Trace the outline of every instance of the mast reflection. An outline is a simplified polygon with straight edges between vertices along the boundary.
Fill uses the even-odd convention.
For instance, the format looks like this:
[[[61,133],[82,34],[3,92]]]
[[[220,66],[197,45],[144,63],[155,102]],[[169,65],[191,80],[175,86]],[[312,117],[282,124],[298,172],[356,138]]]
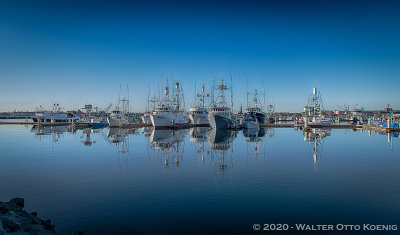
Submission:
[[[254,155],[257,159],[260,153],[261,145],[265,136],[267,132],[266,128],[255,128],[253,129],[244,129],[243,132],[243,136],[244,136],[247,143],[247,156],[252,155]],[[263,154],[265,158],[265,147],[264,150],[262,154]],[[249,154],[249,150],[251,150],[253,154]]]
[[[311,148],[313,152],[314,166],[318,163],[318,161],[321,157],[323,150],[324,138],[325,138],[331,134],[331,130],[329,129],[311,129],[303,132],[304,136],[304,141],[308,142],[310,147]]]
[[[181,157],[182,157],[184,149],[184,139],[186,134],[186,130],[159,130],[153,129],[150,138],[151,147],[160,153],[165,156],[164,163],[165,167],[168,168],[170,163],[170,157],[174,157],[174,162],[176,167],[179,167]]]
[[[188,140],[192,143],[195,143],[195,158],[197,158],[197,155],[201,155],[201,159],[203,165],[205,161],[205,157],[209,155],[210,151],[206,149],[205,143],[207,142],[207,137],[211,129],[210,127],[194,127],[189,130],[188,133],[190,135],[190,139]]]
[[[231,147],[230,161],[231,177],[233,172],[233,148],[231,145],[236,137],[237,137],[237,133],[235,131],[224,129],[213,129],[208,137],[208,141],[211,149],[211,156],[214,170],[216,165],[221,174],[224,174],[224,172],[228,166],[226,163],[227,159],[228,151]]]

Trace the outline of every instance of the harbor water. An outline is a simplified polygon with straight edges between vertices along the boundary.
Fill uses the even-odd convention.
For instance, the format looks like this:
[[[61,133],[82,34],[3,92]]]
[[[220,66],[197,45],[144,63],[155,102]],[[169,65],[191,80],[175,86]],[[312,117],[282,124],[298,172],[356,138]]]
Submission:
[[[400,216],[400,140],[397,135],[351,130],[313,130],[308,133],[288,128],[247,131],[213,131],[209,128],[197,128],[182,130],[154,130],[150,128],[130,129],[117,129],[113,128],[73,130],[64,126],[36,128],[20,125],[0,125],[0,201],[7,201],[14,197],[24,197],[26,210],[39,212],[39,216],[51,219],[58,232],[68,232],[79,228],[86,234],[177,234],[264,233],[252,230],[254,224],[340,224],[383,224],[398,225]]]

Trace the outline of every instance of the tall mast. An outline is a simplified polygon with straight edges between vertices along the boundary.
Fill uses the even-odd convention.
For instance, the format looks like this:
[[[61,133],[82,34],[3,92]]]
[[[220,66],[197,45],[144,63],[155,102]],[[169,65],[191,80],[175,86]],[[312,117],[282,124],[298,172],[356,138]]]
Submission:
[[[263,93],[264,99],[264,103],[263,108],[265,112],[266,104],[266,95],[264,83],[264,76],[263,79],[263,87],[264,95]]]
[[[129,113],[130,109],[129,111],[130,107],[129,102],[130,97],[129,94],[130,96],[129,90],[129,86],[127,83],[127,91],[128,95],[127,104],[127,113]]]
[[[148,85],[148,89],[147,104],[147,110],[145,111],[150,111],[150,82]]]
[[[245,107],[249,108],[249,103],[248,98],[249,94],[248,89],[248,79],[246,79],[246,100],[247,106]]]
[[[232,69],[231,72],[231,110],[233,114],[233,92],[232,77]]]
[[[195,108],[197,105],[197,101],[196,103],[197,98],[196,100],[197,96],[196,83],[195,81],[195,93],[194,100],[195,106],[194,104]]]
[[[215,106],[214,95],[215,84],[215,80],[213,80],[212,91],[212,106]]]
[[[120,83],[120,89],[118,103],[117,107],[117,111],[121,111],[118,109],[120,109],[119,105],[120,107],[121,93],[121,86],[122,86]]]
[[[205,86],[203,82],[202,89],[202,106],[204,109],[205,105]]]

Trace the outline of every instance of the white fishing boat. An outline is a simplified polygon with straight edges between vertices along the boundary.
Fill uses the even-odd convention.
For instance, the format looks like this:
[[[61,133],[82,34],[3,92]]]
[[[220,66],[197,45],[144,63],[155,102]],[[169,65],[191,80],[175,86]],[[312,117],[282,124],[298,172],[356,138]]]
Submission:
[[[158,100],[156,98],[154,94],[154,96],[151,100],[150,97],[150,86],[149,88],[147,101],[147,105],[145,113],[142,115],[141,120],[143,124],[151,125],[152,124],[151,117],[152,112],[156,109],[155,105]],[[151,108],[150,106],[150,101],[153,104]]]
[[[168,80],[165,89],[165,93],[163,98],[159,106],[153,111],[151,116],[150,116],[152,124],[155,128],[171,128],[175,127],[189,124],[190,120],[181,108],[181,99],[180,94],[181,90],[179,82],[175,82],[174,97],[175,95],[174,102],[170,99],[169,95],[169,91]]]
[[[128,116],[129,111],[129,89],[127,85],[128,97],[128,98],[122,98],[121,100],[121,87],[120,89],[120,93],[118,103],[115,110],[111,113],[109,117],[107,117],[107,124],[111,127],[121,127],[129,125],[131,123]]]
[[[33,122],[44,123],[71,123],[80,119],[80,118],[70,113],[63,112],[61,106],[58,104],[54,103],[51,111],[43,111],[41,107],[32,118]]]
[[[322,111],[323,109],[323,104],[321,96],[319,92],[315,86],[314,85],[313,92],[313,93],[309,99],[307,106],[304,107],[304,115],[305,113],[304,119],[304,123],[307,125],[311,124],[312,125],[316,125],[331,124],[332,122],[330,118],[325,116]]]
[[[191,121],[192,124],[199,125],[207,125],[209,124],[208,115],[208,110],[205,106],[205,99],[210,96],[208,95],[210,94],[205,93],[205,87],[203,83],[202,89],[202,93],[198,94],[195,98],[195,107],[191,107],[189,110],[189,117]],[[199,98],[199,103],[196,104],[196,98]]]
[[[111,127],[120,127],[125,126],[130,124],[128,117],[122,112],[118,110],[114,110],[107,119],[107,124]]]

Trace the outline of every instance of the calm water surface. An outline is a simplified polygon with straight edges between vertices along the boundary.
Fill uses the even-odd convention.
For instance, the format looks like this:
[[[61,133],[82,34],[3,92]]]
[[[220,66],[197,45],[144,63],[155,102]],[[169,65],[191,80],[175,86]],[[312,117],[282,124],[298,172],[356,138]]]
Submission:
[[[140,233],[148,234],[253,233],[252,225],[268,223],[349,224],[399,224],[400,212],[400,139],[395,136],[349,130],[315,131],[307,134],[291,129],[262,129],[258,131],[243,132],[211,131],[208,127],[183,130],[122,129],[79,130],[72,133],[67,127],[34,128],[30,126],[0,125],[0,201],[7,201],[13,197],[24,197],[27,211],[39,211],[39,216],[52,219],[58,231],[65,232],[80,228],[85,234]]]

